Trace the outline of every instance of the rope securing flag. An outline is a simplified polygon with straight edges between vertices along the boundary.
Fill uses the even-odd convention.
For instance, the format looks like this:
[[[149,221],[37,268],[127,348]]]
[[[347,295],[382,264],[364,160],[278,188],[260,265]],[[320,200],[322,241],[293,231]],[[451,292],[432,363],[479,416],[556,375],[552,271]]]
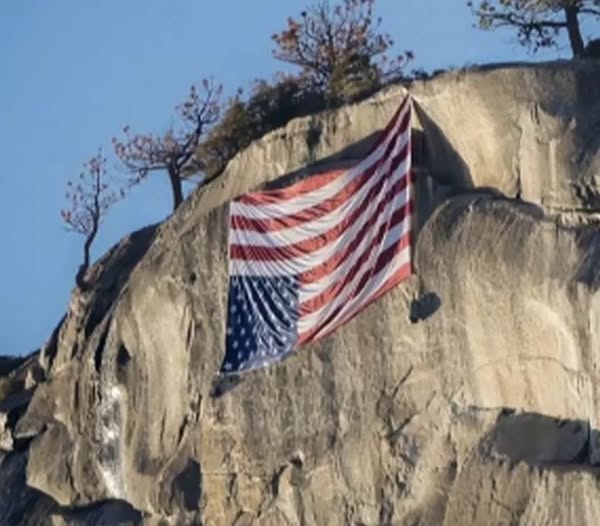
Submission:
[[[411,198],[411,102],[408,95],[364,159],[348,170],[338,170],[311,176],[283,189],[248,193],[230,202],[228,315],[226,333],[226,351],[220,374],[235,374],[268,366],[281,360],[300,345],[318,340],[348,321],[368,305],[411,274],[411,224],[413,205]]]

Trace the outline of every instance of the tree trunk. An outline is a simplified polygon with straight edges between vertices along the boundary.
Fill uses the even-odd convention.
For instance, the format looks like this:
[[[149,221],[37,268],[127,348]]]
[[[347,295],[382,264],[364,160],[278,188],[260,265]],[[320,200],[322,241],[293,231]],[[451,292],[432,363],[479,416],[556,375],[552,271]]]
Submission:
[[[566,21],[570,44],[574,58],[580,58],[585,56],[584,44],[580,29],[578,18],[578,7],[575,5],[564,7],[566,17]]]
[[[98,229],[98,222],[97,218],[94,222],[93,227],[91,231],[86,238],[84,245],[84,257],[83,262],[80,266],[76,275],[76,282],[78,286],[81,290],[87,290],[87,284],[84,277],[86,272],[89,267],[90,263],[90,254],[91,246],[96,236]]]
[[[183,200],[182,182],[178,172],[174,169],[170,167],[168,170],[169,179],[171,186],[173,198],[173,212],[177,209]]]

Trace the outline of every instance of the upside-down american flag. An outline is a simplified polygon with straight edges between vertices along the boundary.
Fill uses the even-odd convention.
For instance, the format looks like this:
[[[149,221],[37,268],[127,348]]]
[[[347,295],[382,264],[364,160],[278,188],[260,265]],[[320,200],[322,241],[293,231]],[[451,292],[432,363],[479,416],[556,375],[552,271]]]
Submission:
[[[228,315],[226,333],[226,351],[220,374],[236,374],[270,365],[281,360],[299,346],[320,339],[348,321],[368,305],[411,274],[411,135],[410,131],[411,101],[407,96],[394,116],[365,157],[352,168],[313,175],[283,189],[247,193],[230,203]]]

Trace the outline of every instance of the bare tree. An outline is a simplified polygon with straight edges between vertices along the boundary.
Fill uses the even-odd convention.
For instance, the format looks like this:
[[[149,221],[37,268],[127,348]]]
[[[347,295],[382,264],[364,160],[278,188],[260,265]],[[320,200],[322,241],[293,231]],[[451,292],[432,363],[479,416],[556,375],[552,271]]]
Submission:
[[[129,182],[132,186],[139,183],[151,172],[163,172],[167,174],[172,192],[173,210],[176,210],[183,200],[182,182],[189,164],[194,160],[195,153],[205,134],[218,119],[220,112],[219,98],[223,89],[211,80],[204,79],[200,87],[192,85],[187,99],[175,108],[180,125],[178,129],[171,128],[162,135],[142,134],[132,134],[128,125],[123,127],[124,140],[113,138],[113,143],[116,154],[131,175]]]
[[[399,74],[410,59],[414,56],[409,50],[392,61],[387,61],[386,53],[394,43],[389,34],[380,32],[381,18],[374,18],[373,10],[374,0],[344,0],[333,8],[328,1],[324,0],[314,5],[308,7],[297,20],[289,17],[286,30],[272,36],[277,48],[273,51],[274,58],[300,67],[303,76],[319,87],[326,88],[331,79],[343,69],[356,70],[357,65],[376,73],[379,77]]]
[[[478,24],[481,29],[490,30],[502,27],[516,28],[519,41],[522,45],[531,48],[534,52],[541,48],[554,46],[560,33],[566,29],[573,56],[577,58],[586,56],[585,46],[581,31],[580,18],[586,16],[600,18],[600,0],[481,0],[477,2],[468,1],[467,4],[478,18]]]
[[[61,216],[66,225],[67,229],[84,236],[83,259],[76,276],[76,281],[80,288],[85,288],[84,274],[90,265],[91,258],[90,254],[91,248],[103,219],[114,204],[125,196],[125,189],[115,190],[107,179],[106,168],[106,160],[100,149],[97,154],[84,164],[84,170],[75,181],[68,181],[66,196],[70,203],[68,208],[61,210]]]

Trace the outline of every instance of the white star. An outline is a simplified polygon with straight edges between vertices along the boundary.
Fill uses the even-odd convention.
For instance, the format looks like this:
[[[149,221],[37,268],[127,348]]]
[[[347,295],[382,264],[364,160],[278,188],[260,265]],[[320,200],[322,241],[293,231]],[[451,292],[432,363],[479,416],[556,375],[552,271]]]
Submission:
[[[228,362],[226,364],[225,362],[224,369],[227,370],[231,370],[232,368],[232,364]]]

